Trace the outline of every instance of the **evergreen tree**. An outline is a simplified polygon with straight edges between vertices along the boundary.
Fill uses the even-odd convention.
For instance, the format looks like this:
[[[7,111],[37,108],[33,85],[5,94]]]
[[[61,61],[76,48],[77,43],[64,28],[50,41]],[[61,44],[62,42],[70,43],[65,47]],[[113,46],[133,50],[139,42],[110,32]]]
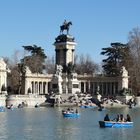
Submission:
[[[45,64],[44,66],[45,60],[47,57],[44,52],[44,48],[43,50],[42,48],[35,45],[32,46],[23,46],[24,50],[28,51],[29,53],[30,51],[30,55],[26,56],[22,59],[21,58],[21,63],[29,67],[32,72],[35,73],[42,73],[43,69],[45,69]]]
[[[120,73],[121,67],[124,66],[125,66],[126,62],[125,58],[128,56],[129,52],[129,48],[127,44],[124,44],[116,42],[117,43],[111,43],[111,47],[106,48],[102,48],[103,52],[102,50],[101,55],[103,55],[107,56],[107,59],[103,59],[103,67],[102,65],[105,74],[108,76],[118,76]]]

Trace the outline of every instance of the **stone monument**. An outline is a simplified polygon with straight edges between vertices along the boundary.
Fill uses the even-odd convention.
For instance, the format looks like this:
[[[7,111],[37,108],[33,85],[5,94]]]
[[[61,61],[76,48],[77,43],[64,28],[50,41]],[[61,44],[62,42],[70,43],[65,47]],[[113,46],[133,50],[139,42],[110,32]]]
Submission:
[[[56,65],[56,70],[54,76],[53,74],[52,83],[52,90],[53,92],[58,94],[62,94],[62,80],[63,82],[62,77],[62,71],[63,67],[60,65]]]
[[[77,74],[73,71],[74,65],[74,54],[76,42],[75,44],[75,38],[71,35],[69,33],[69,29],[71,24],[72,26],[72,22],[71,21],[67,22],[66,19],[61,27],[60,25],[60,34],[55,38],[54,47],[55,45],[56,56],[55,61],[56,59],[56,66],[63,66],[61,67],[64,68],[60,70],[62,70],[62,74],[60,79],[58,80],[54,74],[54,79],[56,79],[52,81],[56,84],[52,84],[52,88],[57,87],[58,84],[59,93],[61,94],[61,93],[65,94],[74,93],[78,91],[79,91],[79,81],[77,79]],[[65,29],[68,32],[64,33]],[[57,71],[57,67],[56,68],[56,73]]]
[[[77,73],[73,73],[75,72],[71,73],[68,77],[68,93],[79,93],[80,91],[79,86],[79,82],[77,78]]]
[[[123,65],[121,70],[122,82],[122,89],[125,88],[123,89],[128,89],[128,81],[129,75],[128,77],[128,72]]]

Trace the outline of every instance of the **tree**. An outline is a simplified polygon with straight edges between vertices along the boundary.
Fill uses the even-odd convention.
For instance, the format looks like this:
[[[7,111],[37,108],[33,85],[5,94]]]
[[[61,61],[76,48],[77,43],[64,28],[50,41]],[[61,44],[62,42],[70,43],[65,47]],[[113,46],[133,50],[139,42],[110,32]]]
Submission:
[[[30,52],[30,55],[26,56],[22,59],[21,58],[21,63],[24,63],[24,65],[28,66],[30,70],[34,73],[42,73],[43,69],[45,69],[45,64],[44,66],[45,60],[47,57],[44,52],[44,48],[43,50],[42,48],[35,45],[31,46],[23,46],[23,47],[26,51]]]
[[[131,54],[131,60],[132,62],[129,68],[130,82],[131,82],[130,85],[133,90],[133,92],[137,92],[136,93],[140,92],[140,63],[139,65],[140,61],[140,28],[136,27],[137,28],[133,28],[132,31],[129,32],[128,38],[128,42]]]
[[[20,84],[20,71],[18,66],[17,65],[15,66],[11,69],[11,72],[12,73],[8,74],[9,80],[10,78],[9,84],[10,82],[10,92],[12,92],[14,94],[19,94],[19,89],[21,85]]]
[[[84,56],[83,53],[79,58],[78,60],[78,56],[76,56],[75,63],[75,70],[78,74],[82,74],[87,73],[88,74],[92,74],[98,71],[99,71],[99,65],[94,62],[89,55]]]
[[[8,83],[11,85],[8,85],[7,90],[8,94],[12,93],[13,94],[19,94],[18,90],[19,92],[20,82],[19,84],[20,78],[20,74],[19,67],[17,65],[18,62],[19,64],[20,58],[22,55],[24,53],[18,50],[15,50],[11,57],[3,57],[6,64],[7,64],[7,68],[8,68],[10,69],[10,73],[8,73]]]
[[[111,43],[111,47],[106,48],[102,48],[103,52],[102,50],[101,55],[103,55],[107,56],[107,59],[103,59],[103,67],[102,65],[105,74],[108,76],[118,76],[120,75],[120,71],[122,66],[125,66],[126,61],[126,57],[127,57],[129,53],[129,49],[128,44],[124,44],[116,42],[117,43]]]
[[[50,57],[47,57],[47,60],[45,62],[45,69],[48,74],[53,74],[55,71],[55,65],[54,56]]]

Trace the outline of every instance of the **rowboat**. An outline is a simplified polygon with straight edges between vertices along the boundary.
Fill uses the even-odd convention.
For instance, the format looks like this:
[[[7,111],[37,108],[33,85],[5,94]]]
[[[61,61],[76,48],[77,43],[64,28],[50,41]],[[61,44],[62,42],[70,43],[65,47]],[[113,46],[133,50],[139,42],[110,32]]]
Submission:
[[[79,107],[81,108],[96,108],[96,106],[83,105],[81,106]]]
[[[99,121],[100,128],[101,127],[105,127],[118,128],[128,128],[133,127],[133,122],[121,122],[107,121]]]
[[[68,112],[64,112],[62,113],[65,118],[79,118],[80,116],[80,114],[78,113]]]

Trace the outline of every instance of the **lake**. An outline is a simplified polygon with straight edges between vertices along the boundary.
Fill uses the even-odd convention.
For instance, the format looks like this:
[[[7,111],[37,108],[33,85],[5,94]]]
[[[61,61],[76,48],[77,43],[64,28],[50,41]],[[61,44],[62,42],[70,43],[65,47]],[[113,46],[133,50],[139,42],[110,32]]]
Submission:
[[[99,111],[95,109],[80,109],[79,107],[79,111],[81,114],[80,118],[74,119],[67,119],[63,118],[61,111],[65,108],[53,108],[49,107],[47,108],[27,108],[11,110],[6,110],[6,112],[0,112],[0,140],[139,140],[140,138],[140,108],[128,109],[130,108],[121,108],[109,109],[105,111]],[[134,123],[134,127],[132,128],[100,128],[98,122],[99,120],[103,120],[104,117],[107,112],[112,120],[115,116],[115,114],[122,113],[123,113],[125,117],[128,112],[131,116]]]

